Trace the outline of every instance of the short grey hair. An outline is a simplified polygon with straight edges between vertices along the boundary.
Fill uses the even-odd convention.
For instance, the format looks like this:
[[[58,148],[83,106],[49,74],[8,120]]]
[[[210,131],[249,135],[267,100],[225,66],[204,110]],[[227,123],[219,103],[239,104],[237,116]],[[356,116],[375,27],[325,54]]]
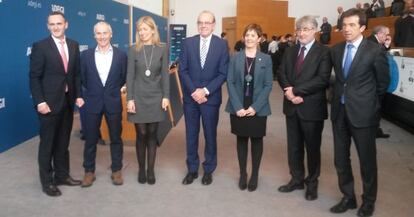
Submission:
[[[201,11],[197,18],[197,21],[199,19],[202,14],[208,14],[213,18],[212,22],[215,23],[216,21],[214,13],[212,13],[212,12],[207,10],[203,10],[202,13]]]
[[[375,26],[372,31],[373,34],[377,34],[386,30],[390,31],[388,30],[390,29],[386,26],[382,25],[377,25],[379,26]]]
[[[317,29],[318,25],[317,21],[315,17],[310,15],[306,15],[300,18],[296,21],[296,29],[300,29],[303,25],[308,23],[312,24],[313,28]]]
[[[112,29],[110,24],[104,21],[100,21],[94,25],[94,34],[96,34],[96,30],[97,26],[102,25],[104,25],[108,27],[110,33],[112,33]]]

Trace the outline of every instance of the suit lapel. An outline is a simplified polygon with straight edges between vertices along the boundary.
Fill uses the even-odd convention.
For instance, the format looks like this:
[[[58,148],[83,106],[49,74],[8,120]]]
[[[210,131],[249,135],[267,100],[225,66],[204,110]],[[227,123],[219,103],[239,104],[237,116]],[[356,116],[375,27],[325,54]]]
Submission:
[[[207,51],[206,58],[204,65],[205,66],[207,65],[210,58],[209,56],[212,54],[212,51],[211,51],[214,47],[214,41],[215,43],[214,36],[212,35],[210,40],[210,44],[209,47]],[[200,68],[201,66],[201,61],[199,61],[200,63]],[[200,43],[197,44],[200,46]],[[200,57],[200,54],[199,55]]]
[[[196,36],[196,37],[194,41],[195,44],[194,45],[197,58],[201,71],[202,69],[201,65],[200,50],[200,38],[201,36],[200,35]],[[206,59],[207,61],[207,58]],[[206,62],[205,63],[206,65]]]
[[[259,51],[257,51],[256,60],[255,59],[254,78],[255,76],[254,83],[254,87],[257,87],[257,83],[259,79],[256,79],[261,76],[262,76],[262,72],[261,67],[262,69],[264,59],[264,55]]]
[[[115,73],[113,69],[113,68],[115,64],[117,52],[115,48],[113,46],[112,49],[113,53],[112,60],[109,72],[108,73],[108,77],[106,81],[106,85],[107,84],[111,81],[111,76],[115,76],[113,74]]]
[[[67,73],[69,73],[71,70],[73,64],[75,60],[75,50],[77,49],[75,45],[69,40],[66,40],[66,41],[68,48],[68,53],[69,57]],[[62,61],[62,65],[63,67],[63,63]]]
[[[319,48],[319,46],[316,41],[315,41],[308,52],[307,53],[304,59],[301,70],[297,73],[297,77],[300,77],[303,73],[304,69],[306,69],[308,64],[312,64],[314,56],[313,57],[313,53],[317,52],[317,51]]]
[[[342,80],[343,82],[345,79],[343,73],[343,60],[344,56],[345,48],[346,43],[344,42],[338,47],[336,55],[337,57],[335,61],[336,61],[336,65],[340,67],[337,68],[338,72],[337,74],[336,72],[336,76]]]
[[[62,59],[60,53],[59,49],[56,45],[56,44],[53,39],[52,36],[50,36],[49,41],[50,47],[51,45],[52,52],[56,53],[52,56],[55,56],[57,60],[60,64],[62,68],[61,68],[63,73],[65,73],[64,71],[64,67]],[[69,70],[69,65],[70,61],[68,64],[68,72]],[[68,51],[69,49],[69,44],[68,46]]]
[[[292,52],[290,57],[291,61],[292,64],[294,64],[290,67],[292,67],[292,71],[293,73],[288,76],[291,76],[292,80],[295,80],[297,76],[298,72],[296,70],[296,62],[299,54],[300,46],[298,45],[296,45],[293,52]]]
[[[357,51],[352,61],[350,69],[349,68],[348,78],[352,75],[354,70],[357,66],[360,61],[361,61],[362,53],[365,49],[364,47],[366,46],[366,39],[363,39],[357,50]]]

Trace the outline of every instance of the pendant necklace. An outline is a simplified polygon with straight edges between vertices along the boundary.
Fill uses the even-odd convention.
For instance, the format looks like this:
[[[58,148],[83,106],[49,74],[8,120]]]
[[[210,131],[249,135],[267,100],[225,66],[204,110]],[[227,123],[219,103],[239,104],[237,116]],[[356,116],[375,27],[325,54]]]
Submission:
[[[245,61],[247,72],[247,74],[245,76],[245,81],[247,82],[246,85],[247,85],[246,89],[245,96],[249,96],[250,87],[250,83],[253,79],[253,76],[250,74],[251,68],[254,62],[255,58],[252,58],[252,60],[249,65],[247,55]]]
[[[144,53],[144,57],[146,69],[145,74],[148,78],[151,74],[150,68],[152,63],[153,53],[154,45],[152,45],[151,53],[149,62],[148,64],[147,57],[145,49],[145,44],[143,48]]]

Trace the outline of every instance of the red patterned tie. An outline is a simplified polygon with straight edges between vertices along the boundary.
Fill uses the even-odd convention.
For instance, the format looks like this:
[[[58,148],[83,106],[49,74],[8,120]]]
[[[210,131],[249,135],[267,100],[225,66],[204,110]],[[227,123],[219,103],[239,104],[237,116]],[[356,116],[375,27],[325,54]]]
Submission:
[[[62,40],[58,43],[60,43],[60,53],[64,67],[65,71],[65,73],[67,73],[68,63],[67,55],[66,55],[64,47],[65,42],[66,41]]]
[[[295,66],[296,73],[299,73],[302,67],[304,60],[304,53],[306,49],[306,47],[302,46],[300,50],[299,56],[298,56],[296,61]]]

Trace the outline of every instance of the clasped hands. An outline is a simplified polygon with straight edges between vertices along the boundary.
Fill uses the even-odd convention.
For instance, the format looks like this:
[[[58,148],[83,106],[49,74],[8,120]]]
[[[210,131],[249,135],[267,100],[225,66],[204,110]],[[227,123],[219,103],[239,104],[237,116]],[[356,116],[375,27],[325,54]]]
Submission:
[[[194,100],[199,104],[201,104],[207,102],[207,99],[205,90],[202,88],[197,88],[191,95]]]
[[[294,104],[299,104],[304,102],[303,98],[300,96],[295,96],[293,93],[293,87],[287,87],[285,88],[284,89],[285,93],[284,94],[286,98]]]
[[[240,110],[236,112],[236,115],[239,117],[253,116],[257,113],[256,112],[252,107],[247,108],[249,109],[240,109]]]
[[[135,102],[134,100],[128,100],[127,105],[127,112],[130,113],[134,114],[136,113],[136,109]],[[162,98],[161,106],[164,111],[166,111],[168,107],[170,104],[170,102],[168,98]]]

